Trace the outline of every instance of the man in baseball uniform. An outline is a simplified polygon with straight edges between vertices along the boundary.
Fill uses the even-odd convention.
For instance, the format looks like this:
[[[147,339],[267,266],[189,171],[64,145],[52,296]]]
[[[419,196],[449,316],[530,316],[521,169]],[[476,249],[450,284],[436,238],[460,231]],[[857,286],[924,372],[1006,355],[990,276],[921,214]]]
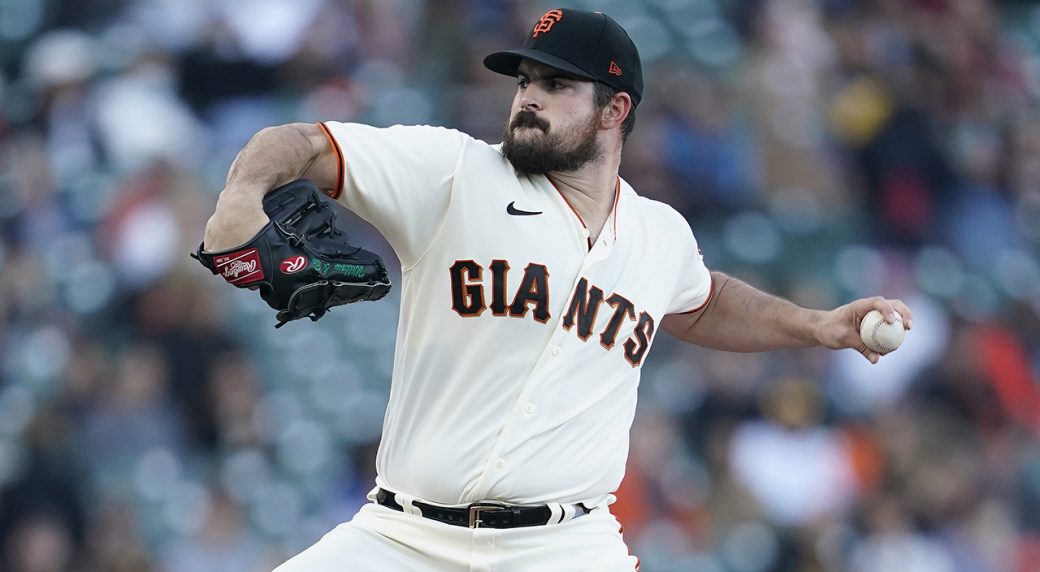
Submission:
[[[874,363],[880,358],[861,343],[857,325],[869,310],[878,309],[891,321],[898,310],[909,328],[912,314],[902,302],[879,297],[859,300],[830,311],[808,310],[761,292],[736,279],[707,269],[688,222],[668,205],[643,198],[618,175],[621,152],[643,92],[640,58],[626,32],[606,14],[561,8],[547,12],[532,28],[522,49],[491,54],[483,62],[491,70],[518,79],[503,143],[494,146],[454,130],[425,126],[374,127],[348,123],[293,124],[265,129],[252,138],[236,159],[205,234],[205,249],[229,249],[250,239],[267,221],[260,202],[266,191],[305,177],[376,227],[392,245],[402,265],[402,304],[390,397],[377,458],[377,479],[368,506],[277,570],[281,571],[578,571],[637,570],[639,560],[630,554],[609,506],[623,476],[641,368],[660,330],[707,348],[745,352],[817,346],[856,349]]]

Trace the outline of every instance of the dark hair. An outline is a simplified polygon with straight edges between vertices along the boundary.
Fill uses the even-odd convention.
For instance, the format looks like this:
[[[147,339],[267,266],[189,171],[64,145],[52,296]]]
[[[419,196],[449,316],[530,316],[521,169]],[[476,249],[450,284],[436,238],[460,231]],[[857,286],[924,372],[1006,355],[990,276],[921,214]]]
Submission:
[[[598,81],[594,82],[594,103],[597,109],[601,109],[605,107],[620,90]],[[622,141],[626,140],[628,136],[634,128],[635,120],[635,113],[636,109],[633,104],[621,127],[622,137]]]

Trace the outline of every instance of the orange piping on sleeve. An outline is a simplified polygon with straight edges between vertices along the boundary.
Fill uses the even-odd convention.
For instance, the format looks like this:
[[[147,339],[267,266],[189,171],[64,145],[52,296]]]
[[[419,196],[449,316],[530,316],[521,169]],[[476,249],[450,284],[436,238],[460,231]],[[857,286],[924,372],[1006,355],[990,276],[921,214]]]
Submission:
[[[334,199],[338,199],[342,193],[344,184],[344,159],[342,151],[340,147],[328,128],[323,122],[317,122],[316,124],[323,132],[327,138],[330,144],[336,152],[337,158],[337,185],[335,191],[329,196]]]
[[[682,312],[678,312],[678,314],[691,314],[699,311],[703,309],[708,303],[711,299],[713,295],[714,291],[714,276],[710,274],[710,282],[708,295],[704,301],[700,305],[693,309],[686,311]]]

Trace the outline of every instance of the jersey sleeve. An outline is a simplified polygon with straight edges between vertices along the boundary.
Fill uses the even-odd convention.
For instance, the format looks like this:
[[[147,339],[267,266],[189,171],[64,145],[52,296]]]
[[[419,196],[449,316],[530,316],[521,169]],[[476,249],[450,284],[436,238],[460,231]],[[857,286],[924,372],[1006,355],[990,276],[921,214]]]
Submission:
[[[397,126],[380,128],[354,123],[325,122],[317,124],[323,129],[339,155],[341,182],[336,198],[343,205],[370,223],[382,233],[406,267],[418,260],[427,249],[442,224],[448,208],[456,170],[467,136],[458,131],[428,126]]]
[[[711,273],[704,263],[704,259],[692,230],[687,222],[680,217],[681,223],[678,232],[680,238],[677,250],[679,254],[678,265],[679,270],[674,294],[667,313],[687,313],[699,310],[705,306],[710,298],[713,286]]]

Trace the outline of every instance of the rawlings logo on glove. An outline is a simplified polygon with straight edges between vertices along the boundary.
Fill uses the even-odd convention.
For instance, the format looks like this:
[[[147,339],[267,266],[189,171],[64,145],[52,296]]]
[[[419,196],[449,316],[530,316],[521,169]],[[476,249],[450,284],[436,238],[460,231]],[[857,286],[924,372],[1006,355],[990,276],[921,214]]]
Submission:
[[[281,262],[280,267],[281,272],[288,274],[293,274],[303,269],[307,264],[307,258],[301,255],[297,255],[286,259]]]
[[[355,302],[381,300],[390,290],[391,286],[384,264],[378,255],[349,244],[345,230],[337,219],[337,210],[344,209],[324,195],[313,182],[298,180],[273,190],[264,197],[263,207],[271,221],[249,242],[233,249],[219,252],[204,251],[202,243],[192,257],[236,287],[258,289],[263,299],[277,311],[277,328],[290,321],[304,317],[318,320],[332,307]]]
[[[226,255],[214,257],[213,262],[218,272],[223,276],[225,280],[234,285],[244,285],[264,278],[263,272],[260,266],[259,256],[255,248],[243,251],[237,251]]]

